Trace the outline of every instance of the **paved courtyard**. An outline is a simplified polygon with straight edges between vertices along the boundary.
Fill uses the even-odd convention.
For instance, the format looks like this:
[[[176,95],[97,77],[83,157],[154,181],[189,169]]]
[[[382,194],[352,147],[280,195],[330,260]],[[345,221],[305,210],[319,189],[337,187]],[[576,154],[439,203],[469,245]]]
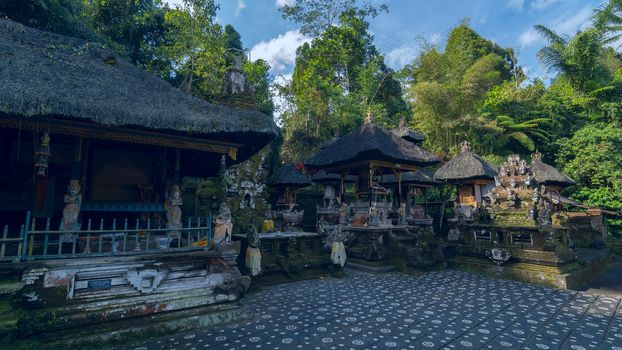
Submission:
[[[241,323],[224,326],[216,329],[191,332],[154,339],[126,349],[279,349],[443,349],[622,349],[622,306],[619,299],[580,292],[557,290],[449,270],[429,273],[417,277],[394,273],[375,275],[350,271],[348,277],[341,279],[318,279],[267,287],[244,298],[244,304],[256,311],[256,317]]]

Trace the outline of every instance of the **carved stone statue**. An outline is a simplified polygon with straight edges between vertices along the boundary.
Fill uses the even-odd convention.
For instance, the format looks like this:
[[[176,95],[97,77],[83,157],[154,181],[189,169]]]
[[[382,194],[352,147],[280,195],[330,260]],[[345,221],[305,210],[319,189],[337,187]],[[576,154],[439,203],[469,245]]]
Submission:
[[[261,258],[260,243],[259,234],[256,227],[253,224],[250,231],[247,236],[248,246],[246,254],[246,265],[249,269],[251,273],[251,276],[257,276],[261,271]]]
[[[339,224],[344,225],[348,223],[349,215],[349,210],[348,206],[345,201],[344,202],[343,201],[339,210]]]
[[[548,201],[544,201],[544,203],[542,207],[538,213],[537,222],[539,226],[544,227],[548,227],[552,225],[551,216],[552,206],[550,202]]]
[[[214,239],[217,244],[223,242],[227,242],[231,241],[232,227],[233,228],[231,211],[227,204],[225,202],[221,203],[221,204],[219,213],[215,220],[216,223],[214,233]]]
[[[181,196],[181,191],[179,185],[173,185],[170,190],[168,197],[164,204],[164,208],[166,213],[167,223],[166,228],[170,230],[168,236],[173,239],[177,239],[181,236],[181,232],[179,231],[182,227],[182,223],[181,218],[182,215],[181,210],[182,201]]]
[[[331,247],[331,260],[333,264],[338,265],[342,267],[345,265],[347,256],[346,253],[344,242],[346,240],[346,236],[341,229],[341,225],[339,225],[332,230],[327,238],[328,241],[332,242]]]
[[[368,216],[368,225],[371,226],[378,226],[379,224],[379,213],[377,207],[376,201],[372,201],[369,209]]]
[[[274,213],[272,209],[271,204],[267,203],[266,208],[264,215],[264,221],[262,227],[262,232],[273,232],[275,227],[274,220]]]
[[[334,206],[335,200],[335,190],[333,186],[331,185],[326,185],[325,188],[323,200],[324,200],[324,207],[327,208],[331,208]]]
[[[63,216],[61,230],[68,231],[74,231],[79,229],[79,224],[78,219],[81,207],[82,198],[80,193],[81,187],[78,180],[71,180],[68,187],[68,193],[64,197],[64,201],[65,205],[63,209]],[[73,242],[73,234],[64,234],[60,239],[64,242]]]
[[[403,202],[401,202],[399,207],[397,211],[398,223],[398,225],[405,225],[406,223],[406,204]]]

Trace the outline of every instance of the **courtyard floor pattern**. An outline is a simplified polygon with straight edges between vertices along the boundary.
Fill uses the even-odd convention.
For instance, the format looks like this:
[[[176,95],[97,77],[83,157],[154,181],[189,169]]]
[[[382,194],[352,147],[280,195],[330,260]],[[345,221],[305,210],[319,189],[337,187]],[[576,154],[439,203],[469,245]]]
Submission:
[[[348,270],[348,276],[341,279],[330,278],[309,280],[266,287],[245,297],[242,302],[256,313],[252,319],[207,330],[201,330],[152,339],[125,349],[132,350],[267,349],[513,349],[618,349],[622,350],[622,305],[618,298],[573,291],[551,289],[525,283],[499,279],[451,270],[429,272],[417,277],[398,273],[372,274]]]

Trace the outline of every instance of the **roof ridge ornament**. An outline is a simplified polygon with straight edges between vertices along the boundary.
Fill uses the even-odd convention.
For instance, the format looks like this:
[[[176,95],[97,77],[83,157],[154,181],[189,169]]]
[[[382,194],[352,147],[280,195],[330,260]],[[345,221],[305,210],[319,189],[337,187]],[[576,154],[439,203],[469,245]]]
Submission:
[[[533,163],[541,163],[542,161],[542,157],[543,157],[541,153],[540,152],[536,150],[535,152],[531,154],[532,162]]]
[[[364,122],[366,123],[364,124],[368,124],[372,122],[372,114],[371,110],[368,110],[367,115]]]
[[[465,140],[464,141],[460,143],[460,147],[461,153],[464,152],[471,151],[471,143]]]

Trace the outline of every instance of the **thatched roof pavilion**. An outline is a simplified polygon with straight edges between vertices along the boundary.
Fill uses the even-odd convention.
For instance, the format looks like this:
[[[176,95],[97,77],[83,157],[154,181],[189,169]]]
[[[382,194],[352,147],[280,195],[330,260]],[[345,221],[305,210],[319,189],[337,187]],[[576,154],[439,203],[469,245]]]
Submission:
[[[276,136],[277,128],[271,117],[254,110],[244,110],[211,104],[199,98],[190,95],[132,64],[98,44],[31,28],[7,19],[0,19],[0,114],[0,126],[34,130],[42,124],[52,133],[168,147],[180,149],[226,154],[233,160],[241,161],[253,154]]]
[[[374,190],[373,178],[378,175],[382,176],[385,170],[395,173],[399,180],[401,173],[407,171],[415,171],[422,167],[438,163],[439,159],[413,142],[409,141],[393,132],[372,123],[370,113],[364,124],[338,139],[322,147],[316,155],[307,160],[306,164],[309,168],[339,173],[341,178],[341,192],[343,196],[345,177],[349,174],[356,175],[358,180],[357,186],[359,195],[367,194],[370,204],[373,200]],[[398,187],[401,196],[401,186]]]
[[[558,187],[562,189],[576,184],[576,182],[572,179],[555,168],[547,164],[542,162],[542,154],[538,152],[532,154],[532,163],[530,167],[535,179],[538,183],[542,185],[549,186]]]
[[[471,152],[469,143],[465,141],[461,145],[461,151],[452,159],[446,163],[435,172],[434,177],[435,180],[458,183],[472,180],[493,180],[498,173],[494,166],[490,164],[478,155]]]
[[[312,185],[311,180],[306,176],[299,172],[294,165],[289,164],[282,167],[268,180],[268,185],[277,188],[302,188]]]
[[[371,166],[395,168],[407,170],[415,170],[419,167],[435,164],[440,161],[437,157],[413,143],[405,140],[390,131],[370,122],[366,122],[349,133],[329,144],[304,164],[310,168],[341,172],[345,170],[354,170]]]

